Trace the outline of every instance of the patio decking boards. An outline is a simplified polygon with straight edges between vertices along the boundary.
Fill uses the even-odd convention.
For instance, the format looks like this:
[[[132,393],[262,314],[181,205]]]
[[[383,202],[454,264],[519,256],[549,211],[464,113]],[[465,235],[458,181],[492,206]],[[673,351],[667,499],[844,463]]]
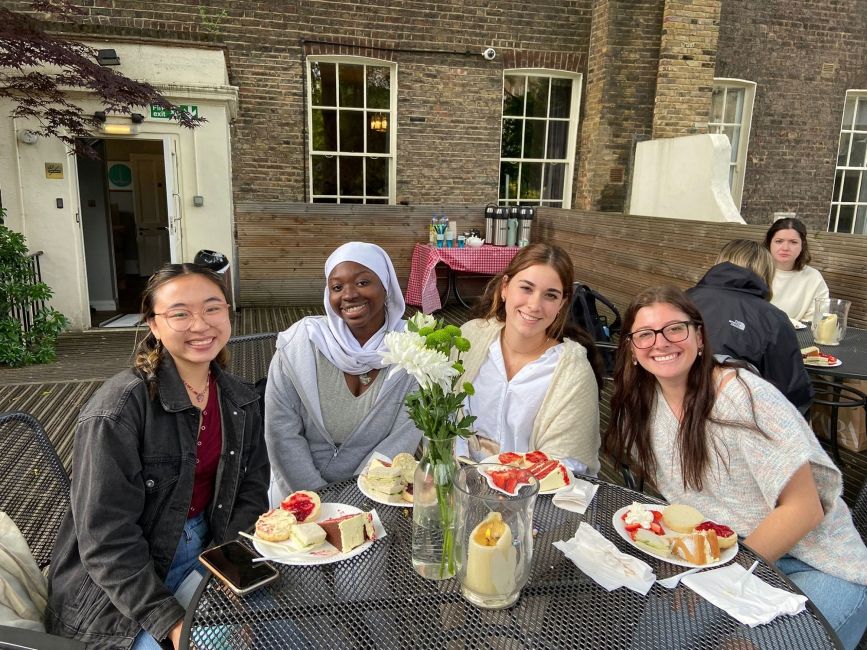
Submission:
[[[48,364],[17,369],[0,369],[0,411],[21,410],[30,413],[40,421],[51,438],[66,469],[70,471],[73,437],[78,411],[105,380],[131,364],[136,336],[134,331],[97,331],[62,335],[58,348],[58,361]],[[324,313],[322,306],[307,306],[259,308],[243,308],[233,316],[233,334],[238,335],[282,331],[304,316]],[[850,505],[867,477],[867,452],[855,453],[841,448],[844,479],[844,498]],[[467,310],[460,306],[450,305],[436,315],[458,326],[467,320]],[[604,458],[600,477],[622,485],[622,478]],[[609,414],[608,405],[611,389],[610,381],[606,381],[600,412],[604,430]],[[410,307],[406,316],[412,315],[417,309]]]

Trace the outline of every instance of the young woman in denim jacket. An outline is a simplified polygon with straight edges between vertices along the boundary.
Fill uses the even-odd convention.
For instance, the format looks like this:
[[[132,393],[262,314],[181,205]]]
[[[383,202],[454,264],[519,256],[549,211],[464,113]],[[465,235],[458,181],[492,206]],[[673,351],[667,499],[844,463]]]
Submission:
[[[231,327],[225,288],[219,275],[195,264],[167,265],[151,277],[143,295],[142,312],[151,331],[138,347],[135,366],[107,381],[81,411],[75,438],[71,506],[60,529],[49,575],[49,601],[45,623],[49,632],[82,640],[94,648],[178,648],[185,607],[202,572],[196,556],[207,546],[234,538],[238,531],[249,528],[267,507],[268,461],[257,394],[246,384],[223,370]]]

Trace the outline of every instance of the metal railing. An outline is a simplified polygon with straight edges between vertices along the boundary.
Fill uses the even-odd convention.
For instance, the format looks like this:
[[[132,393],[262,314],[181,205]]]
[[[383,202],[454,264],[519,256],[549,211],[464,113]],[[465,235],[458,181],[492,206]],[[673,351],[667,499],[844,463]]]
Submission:
[[[26,301],[13,303],[10,309],[10,315],[21,323],[24,333],[29,332],[38,314],[45,309],[45,302],[42,300],[24,300]],[[29,267],[29,284],[34,285],[42,282],[40,263],[39,259],[43,252],[42,250],[33,252],[28,255]]]

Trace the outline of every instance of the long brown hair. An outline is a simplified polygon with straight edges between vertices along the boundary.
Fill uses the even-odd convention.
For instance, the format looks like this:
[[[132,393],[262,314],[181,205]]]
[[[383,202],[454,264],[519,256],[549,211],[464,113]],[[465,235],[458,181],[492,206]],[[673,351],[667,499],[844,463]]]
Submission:
[[[522,248],[514,257],[508,267],[494,277],[488,284],[481,298],[470,314],[472,318],[494,319],[500,322],[506,322],[506,310],[501,291],[504,283],[525,269],[538,265],[546,265],[554,269],[560,279],[563,289],[563,304],[555,318],[545,331],[547,336],[562,342],[564,338],[569,338],[581,344],[586,350],[598,387],[602,386],[602,364],[597,348],[591,335],[573,323],[570,317],[573,294],[574,270],[570,255],[562,248],[553,244],[535,243]]]
[[[772,224],[766,233],[764,244],[765,248],[770,249],[771,242],[778,231],[786,229],[791,229],[796,231],[801,239],[802,249],[800,253],[794,262],[793,270],[800,271],[812,260],[807,241],[807,232],[805,224],[797,218],[784,218],[776,221]]]
[[[620,338],[614,374],[614,390],[611,402],[611,415],[604,442],[605,450],[620,463],[627,464],[641,477],[653,478],[658,465],[651,444],[650,417],[654,402],[657,383],[655,376],[639,365],[634,365],[630,338],[626,333],[630,333],[639,309],[658,303],[668,304],[683,312],[702,335],[707,353],[697,357],[689,372],[676,448],[672,453],[678,453],[685,487],[691,486],[698,490],[702,489],[704,475],[710,461],[711,442],[706,435],[706,429],[715,400],[714,370],[716,366],[698,308],[678,287],[664,286],[645,290],[633,299],[623,316],[623,334]]]
[[[154,273],[149,279],[142,294],[140,313],[144,322],[155,316],[154,305],[156,293],[161,287],[179,277],[193,275],[201,275],[218,286],[224,298],[228,303],[228,294],[222,276],[202,265],[190,263],[166,264]],[[161,343],[149,330],[146,336],[136,345],[135,352],[134,367],[146,382],[151,399],[155,398],[158,391],[157,373],[162,362],[165,352]],[[228,362],[228,353],[225,347],[216,356],[215,361],[221,368],[225,368]]]

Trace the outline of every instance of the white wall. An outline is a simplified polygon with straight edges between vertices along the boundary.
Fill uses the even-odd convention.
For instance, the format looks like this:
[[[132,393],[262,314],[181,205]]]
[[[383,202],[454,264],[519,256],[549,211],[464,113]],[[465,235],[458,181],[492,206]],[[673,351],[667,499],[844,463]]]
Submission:
[[[191,261],[198,249],[207,248],[225,252],[234,267],[230,123],[237,111],[238,89],[229,85],[223,52],[219,50],[106,42],[89,42],[94,48],[111,47],[117,50],[122,63],[118,70],[127,76],[151,82],[173,102],[198,106],[199,115],[209,120],[193,132],[169,120],[152,118],[146,106],[137,110],[146,117],[134,138],[164,140],[167,154],[177,172],[176,207],[180,242],[175,262]],[[45,251],[41,259],[43,278],[55,291],[52,305],[71,319],[73,329],[86,328],[90,321],[84,251],[75,162],[60,141],[41,139],[32,145],[17,142],[17,134],[29,125],[10,119],[11,104],[0,100],[0,191],[4,207],[8,210],[7,225],[25,234],[30,249]],[[86,113],[102,110],[102,106],[86,95],[72,93],[72,97]],[[45,179],[45,162],[62,162],[64,170],[64,180]],[[204,207],[193,207],[193,195],[204,196]],[[129,124],[129,117],[109,117],[110,122]],[[54,201],[62,198],[63,208],[57,208]],[[94,137],[108,137],[95,132]]]
[[[629,214],[719,222],[745,223],[731,196],[728,179],[730,155],[730,144],[727,136],[720,134],[705,134],[653,140],[637,143],[630,195]]]

